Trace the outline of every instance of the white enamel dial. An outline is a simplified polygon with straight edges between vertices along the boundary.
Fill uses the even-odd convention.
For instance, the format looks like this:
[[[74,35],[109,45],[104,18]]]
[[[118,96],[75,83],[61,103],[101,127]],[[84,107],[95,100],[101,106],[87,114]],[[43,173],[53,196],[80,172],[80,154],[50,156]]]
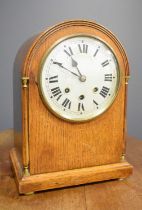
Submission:
[[[47,53],[42,62],[39,77],[39,87],[43,98],[45,103],[52,112],[56,115],[64,119],[72,121],[85,121],[94,118],[99,115],[103,113],[113,102],[118,90],[120,81],[120,75],[118,63],[116,58],[109,46],[99,39],[91,36],[79,35],[66,38],[54,45]]]

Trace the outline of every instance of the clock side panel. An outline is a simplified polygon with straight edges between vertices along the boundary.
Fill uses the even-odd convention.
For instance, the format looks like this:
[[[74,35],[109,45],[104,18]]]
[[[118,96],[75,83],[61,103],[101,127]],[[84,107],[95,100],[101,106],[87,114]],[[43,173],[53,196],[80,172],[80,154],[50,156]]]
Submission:
[[[61,30],[57,30],[48,37],[44,33],[43,41],[41,36],[38,42],[29,56],[24,70],[29,77],[29,115],[28,119],[29,125],[29,147],[30,169],[30,174],[35,174],[73,169],[121,162],[121,158],[125,148],[124,134],[125,126],[125,104],[126,88],[125,83],[126,67],[127,59],[126,61],[122,55],[121,50],[112,38],[111,38],[99,29],[87,27],[88,26],[72,26]],[[75,33],[84,33],[96,36],[96,35],[107,42],[113,48],[119,63],[121,71],[121,83],[117,97],[111,107],[101,116],[93,120],[83,123],[73,123],[67,122],[58,118],[51,113],[44,104],[39,93],[37,79],[41,60],[47,49],[51,47],[54,42],[68,35],[72,35]]]
[[[22,117],[21,100],[21,73],[20,68],[21,61],[19,57],[19,52],[18,52],[15,59],[13,71],[13,116],[14,134],[14,145],[16,148],[16,150],[20,160],[21,160],[22,152],[22,141],[21,137],[22,131]]]
[[[28,51],[32,43],[35,38],[35,36],[34,36],[21,45],[21,46],[18,51],[15,58],[13,68],[13,114],[14,140],[14,145],[16,149],[17,154],[22,165],[22,141],[23,137],[22,132],[22,126],[23,122],[22,115],[23,110],[22,97],[22,84],[21,80],[23,76],[24,76],[22,71],[23,69],[24,62]]]

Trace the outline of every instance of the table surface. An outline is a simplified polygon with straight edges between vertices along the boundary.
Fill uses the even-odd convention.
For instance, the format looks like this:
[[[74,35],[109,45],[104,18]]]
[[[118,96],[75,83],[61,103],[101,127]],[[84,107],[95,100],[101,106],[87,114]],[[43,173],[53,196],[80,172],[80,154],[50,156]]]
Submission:
[[[122,181],[116,180],[84,185],[76,187],[65,188],[56,190],[50,190],[38,193],[28,196],[19,196],[16,186],[11,168],[9,157],[9,151],[13,146],[13,130],[8,130],[0,133],[0,210],[60,210],[126,210],[142,210],[142,142],[134,138],[130,137],[127,138],[127,154],[126,158],[134,167],[133,175],[126,179]]]

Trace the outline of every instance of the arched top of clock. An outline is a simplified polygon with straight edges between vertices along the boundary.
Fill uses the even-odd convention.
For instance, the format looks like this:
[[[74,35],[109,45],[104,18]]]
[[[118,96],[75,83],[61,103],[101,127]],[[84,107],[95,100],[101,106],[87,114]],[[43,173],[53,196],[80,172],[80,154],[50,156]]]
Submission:
[[[110,47],[112,47],[114,52],[118,58],[119,65],[123,75],[125,77],[129,76],[129,66],[127,57],[122,45],[121,44],[115,36],[107,29],[103,27],[103,26],[91,21],[83,20],[71,20],[59,24],[52,27],[43,32],[38,36],[35,38],[34,43],[32,40],[32,43],[25,60],[24,65],[22,72],[22,76],[27,77],[29,77],[31,69],[31,67],[33,72],[33,68],[32,63],[37,61],[37,57],[40,61],[47,50],[49,48],[58,40],[68,36],[79,34],[86,34],[100,38],[106,42]]]

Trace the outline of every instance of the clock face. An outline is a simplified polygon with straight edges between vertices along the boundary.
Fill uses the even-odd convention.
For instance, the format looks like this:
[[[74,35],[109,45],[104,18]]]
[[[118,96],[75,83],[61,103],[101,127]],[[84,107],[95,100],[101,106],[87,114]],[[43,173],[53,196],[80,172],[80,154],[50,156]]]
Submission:
[[[51,111],[56,115],[66,120],[75,121],[84,121],[92,119],[96,117],[101,114],[110,107],[116,96],[118,91],[120,80],[120,73],[118,63],[116,58],[113,52],[110,47],[101,40],[92,36],[82,35],[73,36],[63,39],[54,45],[46,54],[42,62],[39,77],[39,86],[42,97],[44,100],[44,102]]]

